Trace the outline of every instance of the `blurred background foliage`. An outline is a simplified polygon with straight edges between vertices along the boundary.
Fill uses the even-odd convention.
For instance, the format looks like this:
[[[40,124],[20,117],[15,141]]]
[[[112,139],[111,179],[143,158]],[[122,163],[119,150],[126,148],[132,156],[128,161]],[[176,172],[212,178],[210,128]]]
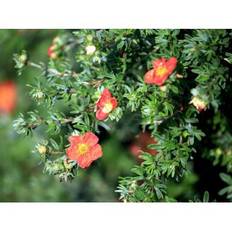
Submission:
[[[62,33],[62,30],[0,30],[0,84],[10,79],[16,84],[18,93],[16,109],[10,114],[0,114],[0,155],[1,159],[0,166],[0,201],[12,202],[13,201],[116,201],[117,197],[114,191],[117,184],[117,179],[119,175],[127,174],[135,161],[127,149],[124,149],[118,140],[113,137],[104,141],[104,150],[108,155],[99,166],[88,169],[88,172],[84,171],[78,173],[79,176],[71,183],[62,183],[53,176],[42,173],[42,168],[40,164],[40,158],[31,152],[35,146],[35,138],[19,136],[13,129],[12,123],[19,112],[27,112],[35,108],[36,106],[29,96],[29,89],[26,84],[34,82],[34,78],[39,75],[36,69],[25,70],[23,78],[17,76],[13,60],[13,54],[25,50],[29,51],[30,59],[40,60],[44,62],[48,61],[47,51],[54,37]]]
[[[28,51],[31,60],[39,60],[45,63],[49,61],[47,52],[52,41],[58,34],[63,34],[63,30],[0,30],[0,83],[10,79],[17,85],[17,102],[16,109],[10,114],[0,114],[0,155],[1,159],[0,166],[0,201],[79,201],[118,201],[118,194],[114,192],[118,183],[118,177],[130,175],[130,170],[134,164],[141,162],[131,148],[137,141],[133,139],[138,133],[135,127],[130,126],[134,122],[131,115],[125,115],[123,120],[118,123],[117,130],[113,131],[110,135],[103,128],[101,134],[101,142],[105,156],[98,162],[87,170],[78,171],[77,176],[71,183],[60,182],[57,178],[43,173],[39,155],[30,152],[34,149],[36,137],[25,137],[18,135],[13,129],[12,122],[20,112],[24,113],[36,109],[41,110],[33,102],[29,95],[30,90],[26,85],[34,82],[39,73],[36,69],[29,69],[25,71],[23,76],[18,77],[14,67],[13,54],[24,50]],[[203,144],[208,147],[212,147],[209,154],[208,149],[201,148],[198,152],[202,152],[203,156],[197,154],[194,158],[194,164],[189,162],[189,170],[192,170],[185,177],[181,183],[176,184],[172,182],[168,184],[168,195],[180,201],[187,201],[190,199],[202,199],[205,189],[210,192],[210,200],[225,201],[224,194],[232,192],[231,188],[224,189],[219,196],[218,191],[227,186],[224,182],[232,186],[231,180],[226,174],[221,176],[223,180],[218,175],[221,171],[225,172],[232,170],[231,166],[232,162],[231,156],[223,156],[223,148],[229,155],[231,152],[231,147],[232,135],[225,129],[230,122],[218,113],[212,119],[215,126],[218,132],[210,139],[214,144],[218,144],[221,148],[210,145],[207,140],[203,140]],[[221,135],[227,131],[227,138],[225,143]],[[204,123],[204,117],[212,112],[205,112],[202,116],[202,123]],[[37,131],[38,138],[42,132]],[[230,108],[224,108],[229,112]],[[64,33],[71,33],[71,31],[67,31]],[[216,168],[212,165],[219,165]],[[125,129],[120,131],[120,127]]]

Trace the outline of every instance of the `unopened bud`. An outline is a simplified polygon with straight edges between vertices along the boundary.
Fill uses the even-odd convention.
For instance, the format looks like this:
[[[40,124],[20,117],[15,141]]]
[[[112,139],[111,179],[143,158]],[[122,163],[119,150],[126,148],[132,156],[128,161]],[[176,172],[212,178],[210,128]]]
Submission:
[[[183,78],[183,75],[177,73],[176,76],[178,78]]]
[[[62,43],[62,41],[60,37],[58,36],[57,36],[53,39],[52,44],[55,45],[61,45]]]
[[[49,47],[48,50],[48,56],[53,59],[56,59],[58,55],[57,54],[56,50],[57,46],[55,45],[53,45]]]
[[[27,54],[26,53],[22,53],[19,57],[19,61],[23,64],[26,64],[27,60]]]
[[[199,97],[195,96],[194,96],[190,102],[190,104],[193,104],[200,113],[202,110],[206,110],[207,105],[205,101],[201,100]]]
[[[94,45],[90,45],[85,48],[86,52],[87,55],[91,55],[96,51],[96,47]]]
[[[42,145],[38,145],[37,148],[38,152],[43,155],[46,154],[47,150],[46,146]]]
[[[34,95],[34,97],[38,99],[42,99],[44,97],[44,93],[41,91],[37,91]]]
[[[73,165],[69,160],[65,159],[64,161],[64,165],[67,170],[71,170],[73,166]]]
[[[167,88],[167,87],[168,86],[164,85],[159,87],[162,92],[166,92]]]
[[[87,35],[87,39],[88,41],[92,41],[93,38],[92,35]]]

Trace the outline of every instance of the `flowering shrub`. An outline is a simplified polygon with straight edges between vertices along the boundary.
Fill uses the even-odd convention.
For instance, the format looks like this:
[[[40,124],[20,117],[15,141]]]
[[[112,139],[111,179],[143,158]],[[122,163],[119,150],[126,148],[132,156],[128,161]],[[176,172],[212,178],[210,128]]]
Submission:
[[[43,110],[39,111],[32,111],[25,115],[21,114],[13,124],[18,133],[29,135],[39,129],[44,131],[44,140],[39,142],[36,147],[45,166],[45,172],[58,176],[63,182],[74,178],[78,167],[85,168],[99,164],[107,155],[101,148],[101,134],[102,128],[110,133],[123,132],[135,115],[136,121],[130,128],[139,131],[149,131],[154,142],[141,151],[140,158],[143,160],[140,165],[135,165],[130,176],[126,177],[120,177],[117,191],[122,201],[171,201],[175,200],[168,191],[168,183],[181,183],[191,170],[190,166],[195,155],[203,154],[217,163],[227,166],[231,171],[232,159],[226,159],[223,152],[230,146],[229,141],[226,147],[222,146],[220,152],[214,149],[222,143],[220,135],[226,128],[220,125],[207,135],[207,127],[213,127],[220,117],[224,119],[225,124],[229,123],[224,108],[225,95],[230,91],[230,66],[232,58],[230,43],[232,34],[230,30],[77,30],[71,34],[67,33],[60,37],[56,37],[48,51],[49,60],[48,64],[36,63],[29,59],[20,59],[25,52],[13,56],[20,75],[22,70],[30,67],[40,69],[41,75],[35,78],[34,84],[29,86],[31,96]],[[212,146],[205,151],[199,144],[204,142],[204,136],[212,137],[214,141]],[[125,120],[124,127],[118,126]],[[230,139],[232,135],[227,131]]]

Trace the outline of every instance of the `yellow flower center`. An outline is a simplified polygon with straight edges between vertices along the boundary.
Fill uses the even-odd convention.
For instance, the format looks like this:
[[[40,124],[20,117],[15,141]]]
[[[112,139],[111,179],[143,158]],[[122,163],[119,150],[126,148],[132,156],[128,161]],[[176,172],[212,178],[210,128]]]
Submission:
[[[77,150],[80,155],[86,154],[88,152],[89,148],[90,147],[86,144],[82,143],[83,144],[79,144],[77,147]]]
[[[166,67],[162,66],[161,66],[157,68],[155,72],[156,72],[156,75],[161,76],[165,75],[167,72],[168,71]]]
[[[112,111],[113,107],[112,103],[109,102],[105,104],[102,110],[103,110],[104,113],[110,113]]]

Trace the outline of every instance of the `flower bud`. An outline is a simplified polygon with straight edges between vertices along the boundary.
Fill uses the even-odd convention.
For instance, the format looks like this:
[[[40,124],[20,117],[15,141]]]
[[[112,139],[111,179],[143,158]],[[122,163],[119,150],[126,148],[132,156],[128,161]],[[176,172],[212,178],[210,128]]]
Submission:
[[[93,45],[89,45],[84,49],[86,50],[86,54],[89,55],[95,54],[93,53],[96,51],[96,47]]]
[[[92,35],[87,35],[87,39],[88,41],[92,41],[93,39]]]
[[[51,45],[48,49],[48,55],[51,59],[55,59],[59,56],[58,55],[56,51],[56,47],[57,49],[56,45]]]
[[[53,39],[52,44],[57,44],[55,45],[60,44],[62,43],[62,42],[61,38],[58,36],[57,36]]]
[[[42,145],[38,145],[37,148],[38,152],[42,155],[46,154],[47,150],[46,146]]]
[[[162,92],[166,92],[167,88],[167,87],[168,86],[164,85],[159,87]]]
[[[177,73],[176,76],[178,78],[183,78],[183,75]]]
[[[44,93],[42,91],[38,90],[38,91],[34,93],[33,97],[39,100],[42,99],[43,99],[44,95]]]
[[[26,65],[28,61],[28,57],[26,52],[24,50],[19,54],[14,54],[13,58],[15,62],[15,67],[19,70],[21,70]],[[19,72],[20,74],[22,73],[20,72]]]
[[[223,155],[221,154],[223,153],[222,150],[219,148],[217,148],[215,152],[217,156]]]
[[[200,113],[202,110],[206,110],[207,105],[206,102],[199,98],[200,97],[194,96],[190,102],[190,104],[193,104]]]
[[[27,61],[27,54],[26,53],[22,53],[19,57],[19,61],[23,64],[25,65]]]
[[[64,166],[67,170],[71,170],[73,167],[73,163],[71,162],[69,161],[71,160],[65,159],[64,160]]]

